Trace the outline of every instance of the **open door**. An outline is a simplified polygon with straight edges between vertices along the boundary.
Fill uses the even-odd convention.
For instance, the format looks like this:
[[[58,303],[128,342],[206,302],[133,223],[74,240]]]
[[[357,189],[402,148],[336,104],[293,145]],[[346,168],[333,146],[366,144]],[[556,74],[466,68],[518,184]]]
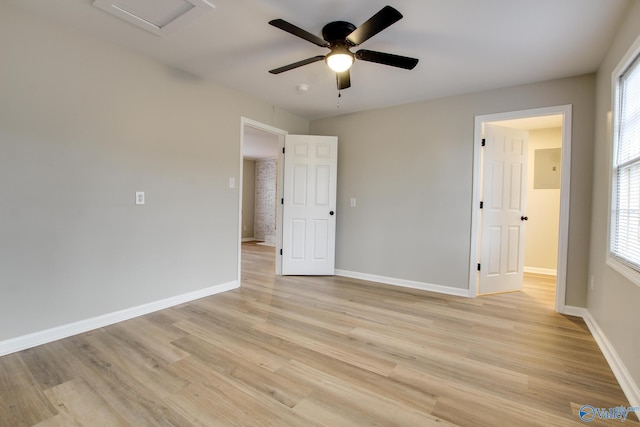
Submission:
[[[485,145],[483,149],[481,194],[482,206],[481,215],[479,294],[485,294],[518,290],[522,288],[524,263],[524,239],[526,219],[526,188],[528,131],[513,129],[485,123],[484,132]]]
[[[333,275],[335,263],[336,190],[337,182],[337,137],[298,135],[287,135],[285,139],[283,201],[282,275]]]

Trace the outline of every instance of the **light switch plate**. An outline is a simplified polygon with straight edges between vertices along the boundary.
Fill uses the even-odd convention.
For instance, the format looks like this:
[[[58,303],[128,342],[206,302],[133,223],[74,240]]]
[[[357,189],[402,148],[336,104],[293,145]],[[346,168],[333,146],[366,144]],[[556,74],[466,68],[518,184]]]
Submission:
[[[234,177],[230,177],[229,180],[229,187],[230,189],[234,189],[236,185],[236,181]]]
[[[145,193],[143,192],[136,192],[135,195],[135,199],[136,205],[144,205],[145,203]]]

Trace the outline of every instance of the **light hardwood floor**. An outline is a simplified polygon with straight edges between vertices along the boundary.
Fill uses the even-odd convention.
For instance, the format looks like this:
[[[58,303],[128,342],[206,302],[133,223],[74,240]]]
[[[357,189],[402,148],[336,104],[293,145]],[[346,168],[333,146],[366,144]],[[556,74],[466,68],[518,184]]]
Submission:
[[[543,277],[528,277],[524,291],[471,299],[434,294],[338,277],[277,277],[273,275],[273,248],[246,243],[243,247],[242,288],[0,358],[0,426],[77,426],[159,425],[168,426],[332,426],[353,425],[408,426],[444,425],[521,426],[531,425],[556,426],[584,425],[578,417],[578,409],[585,404],[605,408],[629,405],[604,358],[582,320],[557,314],[553,310],[553,282]],[[640,425],[634,416],[624,425]],[[613,425],[596,421],[589,425]]]

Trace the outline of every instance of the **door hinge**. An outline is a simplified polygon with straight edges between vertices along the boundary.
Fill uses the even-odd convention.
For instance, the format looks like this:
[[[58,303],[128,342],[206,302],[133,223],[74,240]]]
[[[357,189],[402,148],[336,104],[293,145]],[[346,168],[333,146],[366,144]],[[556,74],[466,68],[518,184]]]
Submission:
[[[284,200],[282,197],[281,199],[281,203],[283,206],[284,202]]]
[[[282,153],[285,154],[285,147],[282,147]]]
[[[481,271],[481,265],[479,262],[477,265],[477,271]]]
[[[480,201],[480,209],[483,209],[483,201]]]
[[[483,148],[486,144],[486,140],[484,137],[481,141],[481,145]]]
[[[283,249],[280,249],[280,255],[283,255]]]

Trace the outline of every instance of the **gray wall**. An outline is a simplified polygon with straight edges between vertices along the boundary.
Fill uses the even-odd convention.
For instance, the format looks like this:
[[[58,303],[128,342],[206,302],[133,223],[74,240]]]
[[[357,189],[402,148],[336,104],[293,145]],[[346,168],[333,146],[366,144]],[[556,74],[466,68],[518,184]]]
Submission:
[[[610,172],[612,149],[612,141],[608,131],[608,114],[612,111],[611,90],[611,74],[636,38],[640,36],[640,2],[634,2],[627,16],[627,21],[621,28],[597,74],[596,92],[597,104],[595,122],[595,150],[592,217],[591,232],[592,237],[589,274],[593,277],[594,289],[588,291],[587,308],[611,343],[636,383],[640,385],[640,365],[637,360],[640,353],[640,334],[638,330],[640,323],[640,288],[626,279],[606,264],[608,246],[607,242]]]
[[[295,133],[308,133],[308,122],[279,110],[269,104],[207,82],[186,78],[138,55],[51,24],[0,2],[0,227],[0,341],[76,321],[237,280],[239,188],[229,189],[229,177],[239,180],[241,115]],[[146,206],[134,206],[134,191],[146,191]]]
[[[468,288],[470,243],[474,117],[478,115],[567,104],[573,104],[573,124],[569,250],[566,304],[584,306],[586,299],[586,284],[591,202],[591,171],[593,156],[594,74],[460,96],[312,121],[310,129],[312,134],[337,135],[339,139],[337,239],[336,248],[336,268],[346,270],[458,288]],[[349,208],[350,197],[357,198],[357,208]]]

